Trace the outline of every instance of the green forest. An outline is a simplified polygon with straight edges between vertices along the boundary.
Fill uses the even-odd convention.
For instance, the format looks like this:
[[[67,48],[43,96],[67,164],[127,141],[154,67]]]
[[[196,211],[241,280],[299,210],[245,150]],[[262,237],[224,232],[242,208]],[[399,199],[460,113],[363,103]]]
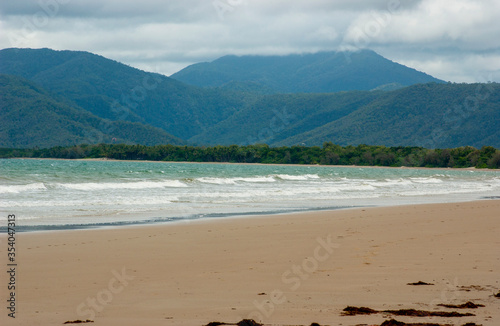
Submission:
[[[12,149],[0,148],[0,158],[48,158],[69,159],[102,158],[122,160],[141,160],[187,162],[218,162],[241,163],[282,164],[355,165],[364,166],[466,168],[470,167],[495,169],[500,168],[500,150],[493,147],[487,146],[478,149],[469,146],[450,149],[427,149],[420,147],[391,147],[362,145],[341,147],[330,142],[325,142],[322,147],[317,146],[309,147],[302,146],[282,147],[271,147],[265,144],[242,146],[238,145],[205,147],[166,145],[147,146],[141,145],[111,144],[85,145],[66,147],[56,147],[45,149]]]

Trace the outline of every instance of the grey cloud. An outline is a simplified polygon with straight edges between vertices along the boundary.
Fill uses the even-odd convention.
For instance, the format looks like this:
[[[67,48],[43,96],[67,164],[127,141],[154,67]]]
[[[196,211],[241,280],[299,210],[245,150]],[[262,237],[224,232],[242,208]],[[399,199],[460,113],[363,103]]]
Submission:
[[[209,12],[209,16],[215,16],[210,1],[190,0],[177,1],[147,0],[136,1],[128,0],[55,0],[21,1],[7,0],[0,2],[0,17],[13,16],[30,16],[35,15],[40,12],[45,12],[51,17],[55,16],[60,17],[109,19],[140,18],[145,21],[155,20],[188,22],[203,19]]]
[[[141,1],[121,0],[55,0],[25,1],[3,0],[0,4],[0,48],[15,46],[78,50],[94,52],[142,69],[158,71],[168,75],[191,63],[211,60],[227,54],[281,54],[311,52],[349,47],[373,49],[392,60],[408,64],[442,79],[457,81],[474,81],[478,72],[483,75],[490,72],[500,81],[499,68],[495,63],[500,45],[500,26],[496,23],[500,13],[500,3],[495,0],[376,0],[199,0],[145,0]]]
[[[336,12],[340,11],[363,12],[371,10],[384,10],[395,7],[408,10],[418,5],[422,0],[387,0],[377,1],[355,0],[318,0],[314,1],[292,0],[276,0],[272,1],[266,0],[248,0],[247,2],[249,7],[253,7],[261,13],[272,13],[273,15],[289,11],[300,12]]]

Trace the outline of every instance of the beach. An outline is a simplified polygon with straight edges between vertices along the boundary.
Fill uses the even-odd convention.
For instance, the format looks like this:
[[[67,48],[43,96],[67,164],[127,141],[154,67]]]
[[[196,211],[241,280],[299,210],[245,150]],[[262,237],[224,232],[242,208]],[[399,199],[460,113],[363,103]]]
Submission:
[[[188,221],[140,226],[61,231],[17,233],[16,238],[16,318],[10,318],[8,309],[2,309],[0,320],[2,325],[60,325],[67,321],[92,320],[94,325],[204,325],[215,321],[233,323],[250,317],[266,325],[310,325],[313,321],[323,325],[379,325],[385,320],[393,318],[405,322],[430,322],[442,324],[462,325],[468,322],[485,325],[498,325],[500,318],[500,299],[492,296],[500,291],[500,238],[500,200],[484,200],[475,202],[364,208],[304,213]],[[455,311],[476,315],[464,317],[410,317],[379,313],[343,317],[342,310],[348,306],[365,307],[377,310],[415,309],[429,311]],[[437,304],[462,304],[468,301],[485,306],[474,309],[455,309],[442,307]],[[2,300],[8,300],[9,274],[4,272],[0,277]],[[7,258],[7,237],[2,233],[0,252],[5,267]],[[433,285],[407,285],[419,281]]]

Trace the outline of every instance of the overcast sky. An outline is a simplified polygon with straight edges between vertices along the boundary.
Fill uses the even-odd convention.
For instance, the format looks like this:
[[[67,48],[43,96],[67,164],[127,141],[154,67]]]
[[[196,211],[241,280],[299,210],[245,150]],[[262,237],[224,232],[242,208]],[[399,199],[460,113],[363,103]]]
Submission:
[[[369,48],[390,59],[425,72],[443,80],[457,82],[493,81],[500,82],[500,0],[494,0],[135,0],[0,0],[0,48],[19,47],[83,50],[102,55],[141,69],[170,75],[192,63],[210,61],[227,54],[286,54],[336,50]]]

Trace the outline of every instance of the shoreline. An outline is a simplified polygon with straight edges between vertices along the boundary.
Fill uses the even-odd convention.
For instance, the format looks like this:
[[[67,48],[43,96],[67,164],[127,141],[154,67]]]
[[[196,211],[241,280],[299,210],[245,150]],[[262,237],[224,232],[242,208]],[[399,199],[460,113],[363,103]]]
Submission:
[[[139,220],[126,221],[106,222],[98,224],[71,224],[49,225],[30,225],[24,227],[29,229],[23,229],[16,231],[20,233],[57,232],[95,230],[115,230],[125,228],[174,225],[196,223],[238,220],[243,219],[266,218],[285,216],[304,215],[325,212],[333,213],[339,211],[379,208],[393,208],[409,206],[458,204],[487,201],[493,201],[500,200],[500,197],[492,198],[476,198],[467,200],[440,202],[389,204],[347,206],[329,207],[318,207],[295,210],[264,212],[232,213],[199,214],[203,216],[189,217],[178,217],[162,219],[163,218],[154,218]],[[0,232],[7,232],[6,227],[1,227]]]
[[[440,167],[411,167],[403,166],[399,167],[383,166],[343,165],[331,165],[309,164],[288,164],[268,163],[270,164],[262,163],[246,163],[224,162],[203,162],[181,161],[162,161],[140,160],[124,160],[104,158],[86,158],[76,159],[54,158],[36,158],[14,157],[12,158],[2,158],[7,160],[9,159],[20,160],[24,159],[31,160],[47,160],[66,161],[111,162],[133,162],[156,163],[185,164],[206,164],[229,165],[233,165],[278,166],[305,167],[320,167],[333,168],[337,167],[342,168],[365,168],[388,169],[430,170],[445,170],[452,171],[450,170],[465,171],[484,171],[499,172],[500,169],[479,168],[473,167],[462,168]]]
[[[159,225],[173,225],[187,223],[195,223],[209,221],[235,220],[249,218],[270,217],[284,215],[307,214],[317,212],[332,212],[340,210],[380,207],[403,206],[406,204],[399,205],[384,205],[378,206],[372,205],[356,206],[321,207],[306,209],[281,211],[261,212],[235,213],[227,213],[201,214],[201,216],[183,218],[183,217],[166,218],[169,220],[164,220],[160,218],[155,218],[132,221],[128,221],[106,222],[98,224],[71,224],[49,225],[28,225],[29,230],[22,230],[16,232],[25,233],[70,231],[108,229],[109,230],[124,228],[145,227]],[[0,227],[0,233],[6,231],[5,227]],[[30,230],[33,228],[41,228],[34,230]],[[491,200],[489,199],[480,199],[483,200]],[[470,201],[478,201],[476,199]]]
[[[412,309],[450,311],[436,304],[462,304],[469,300],[486,307],[458,312],[472,312],[475,316],[456,318],[394,316],[398,321],[463,325],[468,322],[492,326],[500,320],[500,300],[492,295],[500,290],[498,248],[500,244],[500,200],[484,200],[470,202],[357,208],[341,210],[197,221],[184,223],[149,225],[111,229],[76,230],[69,232],[38,232],[18,234],[19,280],[17,325],[61,324],[66,321],[91,319],[95,326],[139,325],[204,325],[214,321],[234,323],[250,316],[268,325],[310,325],[313,321],[323,325],[379,324],[390,317],[379,314],[352,316],[341,316],[342,311],[346,306],[368,307],[379,310],[396,309]],[[420,281],[435,285],[414,287],[406,284]],[[7,284],[7,273],[1,273],[0,284]],[[6,245],[1,245],[0,256],[6,256]],[[5,320],[7,311],[3,311],[0,320]]]

